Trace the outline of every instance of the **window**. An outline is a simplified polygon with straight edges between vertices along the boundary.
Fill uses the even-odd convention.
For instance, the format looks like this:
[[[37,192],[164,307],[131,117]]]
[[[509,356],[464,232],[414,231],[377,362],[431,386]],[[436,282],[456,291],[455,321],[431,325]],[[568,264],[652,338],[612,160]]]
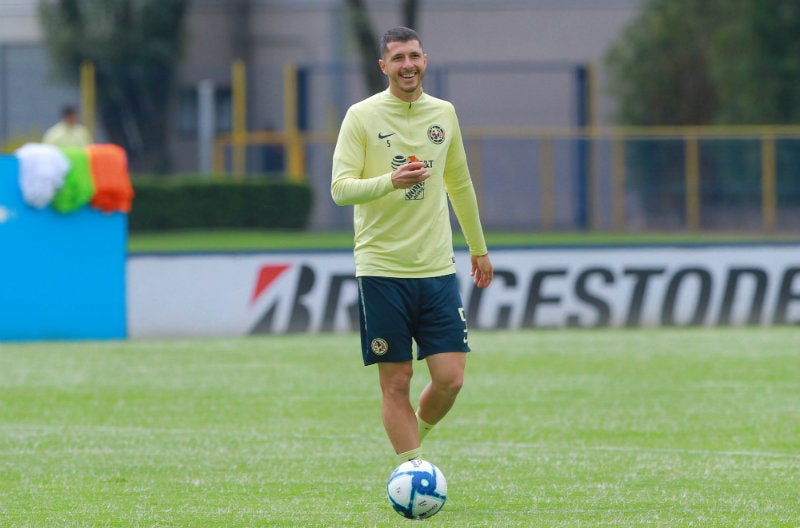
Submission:
[[[178,90],[176,117],[176,128],[179,133],[185,135],[196,135],[198,131],[198,114],[199,110],[198,91],[196,87],[186,87]],[[232,93],[230,87],[216,87],[214,95],[214,106],[215,128],[216,133],[231,131],[232,115]]]

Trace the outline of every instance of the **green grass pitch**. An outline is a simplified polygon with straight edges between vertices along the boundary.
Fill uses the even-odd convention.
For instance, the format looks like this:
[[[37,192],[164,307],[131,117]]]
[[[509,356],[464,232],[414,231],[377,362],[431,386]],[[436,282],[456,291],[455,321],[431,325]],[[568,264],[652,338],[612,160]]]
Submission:
[[[334,527],[402,526],[409,523],[391,510],[384,487],[395,462],[381,424],[376,369],[361,367],[356,334],[312,336],[264,336],[255,338],[0,344],[0,525],[8,527],[158,526],[181,527],[243,526]],[[473,332],[465,386],[451,414],[425,439],[425,457],[441,467],[449,482],[449,497],[442,511],[426,523],[432,526],[465,527],[729,527],[800,527],[800,335],[797,328],[780,328],[572,330]],[[424,364],[418,364],[415,392],[426,382]]]

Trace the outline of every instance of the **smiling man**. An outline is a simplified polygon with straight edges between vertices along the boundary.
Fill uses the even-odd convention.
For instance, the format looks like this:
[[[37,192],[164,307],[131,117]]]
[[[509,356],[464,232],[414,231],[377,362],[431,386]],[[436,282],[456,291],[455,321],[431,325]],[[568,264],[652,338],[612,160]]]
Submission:
[[[471,254],[471,274],[475,286],[485,288],[491,283],[493,275],[456,113],[452,104],[424,93],[422,85],[428,60],[417,32],[400,26],[389,30],[382,38],[378,65],[389,80],[389,88],[350,107],[342,123],[333,157],[331,193],[336,204],[354,206],[355,260],[359,292],[361,346],[364,365],[377,364],[382,397],[382,415],[384,427],[400,462],[421,458],[421,442],[429,430],[450,411],[462,386],[468,346],[467,322],[456,278],[448,197],[464,234]],[[415,412],[410,399],[414,342],[418,360],[425,359],[431,379],[422,392]]]

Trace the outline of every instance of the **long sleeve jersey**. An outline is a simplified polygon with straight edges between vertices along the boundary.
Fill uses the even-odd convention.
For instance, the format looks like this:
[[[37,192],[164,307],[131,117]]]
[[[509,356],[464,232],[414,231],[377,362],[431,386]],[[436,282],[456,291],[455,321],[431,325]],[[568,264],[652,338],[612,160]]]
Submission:
[[[408,278],[432,277],[455,273],[455,267],[448,201],[448,196],[472,255],[482,255],[487,252],[474,189],[470,175],[458,120],[452,104],[424,93],[413,103],[402,101],[386,90],[351,106],[342,123],[333,157],[331,193],[337,205],[354,205],[355,259],[357,276],[378,276]],[[408,161],[423,161],[431,177],[408,189],[394,189],[390,173]]]

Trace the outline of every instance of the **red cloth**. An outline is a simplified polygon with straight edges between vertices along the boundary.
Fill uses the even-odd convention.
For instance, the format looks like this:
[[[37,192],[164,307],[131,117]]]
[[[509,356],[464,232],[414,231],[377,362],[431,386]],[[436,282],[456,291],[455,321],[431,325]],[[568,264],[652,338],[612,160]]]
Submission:
[[[95,193],[91,201],[92,206],[108,213],[116,211],[130,213],[134,193],[128,171],[126,154],[123,148],[112,144],[94,144],[86,147],[89,160],[90,170],[95,189]]]

